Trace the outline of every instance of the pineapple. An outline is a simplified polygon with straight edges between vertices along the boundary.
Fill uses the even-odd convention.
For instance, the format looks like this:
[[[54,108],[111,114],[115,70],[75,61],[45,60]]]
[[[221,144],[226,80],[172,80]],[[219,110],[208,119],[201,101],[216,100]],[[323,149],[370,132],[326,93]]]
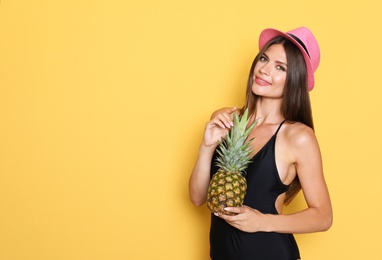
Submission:
[[[224,210],[225,207],[240,207],[242,204],[246,193],[247,185],[245,177],[245,170],[251,161],[250,155],[251,151],[250,140],[246,140],[251,131],[257,123],[257,120],[247,128],[248,120],[248,108],[240,118],[235,112],[233,121],[234,125],[223,141],[221,141],[217,150],[218,156],[216,160],[216,165],[220,168],[213,176],[209,184],[207,200],[207,205],[211,212],[223,214],[231,215],[233,214]]]

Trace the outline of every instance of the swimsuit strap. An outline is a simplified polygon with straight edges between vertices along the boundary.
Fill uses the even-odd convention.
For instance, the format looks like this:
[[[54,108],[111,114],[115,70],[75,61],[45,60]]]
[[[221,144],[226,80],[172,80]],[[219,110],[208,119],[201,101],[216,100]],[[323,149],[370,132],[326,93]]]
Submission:
[[[281,127],[284,123],[286,120],[283,120],[280,124],[275,134],[276,135],[277,135]]]

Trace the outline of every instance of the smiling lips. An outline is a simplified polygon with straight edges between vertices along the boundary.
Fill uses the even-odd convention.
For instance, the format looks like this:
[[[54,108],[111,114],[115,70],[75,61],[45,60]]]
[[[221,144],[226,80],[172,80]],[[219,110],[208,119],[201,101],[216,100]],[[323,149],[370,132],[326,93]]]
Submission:
[[[261,86],[267,86],[271,85],[271,83],[266,81],[260,77],[256,76],[255,79],[256,84],[260,85]]]

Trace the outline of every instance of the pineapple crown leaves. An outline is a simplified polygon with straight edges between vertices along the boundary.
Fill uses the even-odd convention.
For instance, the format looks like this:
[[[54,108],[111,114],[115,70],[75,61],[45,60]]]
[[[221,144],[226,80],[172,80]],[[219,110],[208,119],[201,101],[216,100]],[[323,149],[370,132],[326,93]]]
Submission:
[[[226,171],[233,172],[244,172],[248,165],[251,161],[250,155],[252,151],[250,143],[253,139],[253,138],[247,141],[248,136],[259,120],[255,120],[247,129],[248,120],[249,122],[248,114],[248,110],[247,108],[242,116],[238,116],[235,112],[233,120],[233,126],[229,133],[227,133],[226,138],[220,142],[219,147],[217,151],[218,155],[219,155],[216,160],[216,165],[222,169]]]

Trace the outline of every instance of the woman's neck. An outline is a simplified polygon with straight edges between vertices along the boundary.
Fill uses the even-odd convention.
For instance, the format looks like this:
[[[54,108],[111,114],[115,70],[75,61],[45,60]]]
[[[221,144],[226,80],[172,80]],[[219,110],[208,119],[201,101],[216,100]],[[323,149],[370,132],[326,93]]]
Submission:
[[[281,108],[282,100],[280,99],[271,99],[259,98],[256,103],[255,110],[254,119],[259,119],[259,124],[278,124],[282,121],[284,120],[284,116],[282,115]]]

